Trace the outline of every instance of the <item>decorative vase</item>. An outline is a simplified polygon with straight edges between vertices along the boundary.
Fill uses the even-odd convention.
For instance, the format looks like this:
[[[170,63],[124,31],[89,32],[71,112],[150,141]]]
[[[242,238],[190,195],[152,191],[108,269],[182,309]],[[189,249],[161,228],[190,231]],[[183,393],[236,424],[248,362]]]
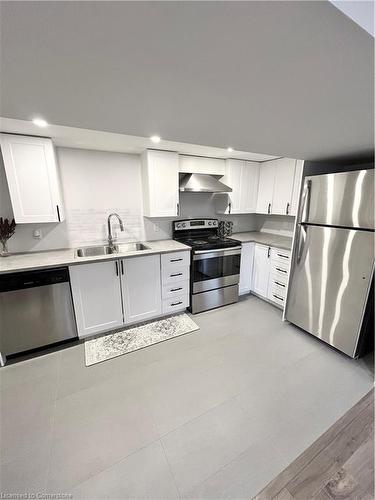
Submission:
[[[0,255],[3,257],[9,256],[10,254],[10,252],[8,250],[7,240],[1,240],[0,243]]]

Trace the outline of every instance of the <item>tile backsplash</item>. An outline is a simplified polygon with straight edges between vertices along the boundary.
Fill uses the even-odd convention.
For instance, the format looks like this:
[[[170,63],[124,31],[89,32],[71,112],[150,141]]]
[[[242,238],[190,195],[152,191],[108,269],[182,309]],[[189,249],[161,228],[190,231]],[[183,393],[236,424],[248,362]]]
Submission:
[[[66,212],[66,224],[70,246],[75,247],[81,245],[87,245],[105,241],[108,236],[107,219],[110,212],[108,210],[92,209],[68,209]],[[142,215],[130,209],[125,209],[121,207],[113,207],[113,212],[118,214],[124,223],[124,232],[121,231],[118,221],[115,217],[111,218],[112,235],[119,241],[139,241],[145,239],[143,219]]]

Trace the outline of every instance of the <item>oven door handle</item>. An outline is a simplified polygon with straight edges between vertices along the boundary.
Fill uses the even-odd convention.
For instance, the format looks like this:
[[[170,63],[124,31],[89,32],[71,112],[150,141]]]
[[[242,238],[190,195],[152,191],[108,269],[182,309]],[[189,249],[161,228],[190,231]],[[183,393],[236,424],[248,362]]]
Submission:
[[[221,249],[223,248],[208,250],[200,250],[194,251],[194,254],[198,254],[223,252],[223,253],[227,252],[231,252],[235,250],[237,250],[241,251],[241,246],[237,246],[239,247],[231,247],[227,249]],[[236,253],[238,253],[237,251]]]
[[[218,257],[220,256],[224,256],[240,255],[241,253],[241,248],[239,245],[238,247],[234,247],[227,249],[220,249],[208,250],[194,251],[193,256],[193,260],[200,260]]]

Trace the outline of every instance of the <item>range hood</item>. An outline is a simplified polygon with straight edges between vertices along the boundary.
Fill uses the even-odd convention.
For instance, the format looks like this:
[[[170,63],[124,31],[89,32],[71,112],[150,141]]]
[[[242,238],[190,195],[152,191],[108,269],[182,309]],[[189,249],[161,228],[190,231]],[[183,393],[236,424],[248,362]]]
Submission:
[[[183,192],[191,192],[214,193],[221,193],[232,192],[232,188],[219,181],[220,176],[216,176],[207,174],[189,173],[184,175],[180,175],[179,190]]]

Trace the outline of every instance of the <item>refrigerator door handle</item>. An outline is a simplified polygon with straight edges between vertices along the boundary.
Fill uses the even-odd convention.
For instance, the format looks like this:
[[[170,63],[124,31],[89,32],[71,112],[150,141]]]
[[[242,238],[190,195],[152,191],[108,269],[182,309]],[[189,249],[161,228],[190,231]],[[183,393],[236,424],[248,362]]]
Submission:
[[[299,228],[298,233],[298,238],[297,257],[297,263],[299,263],[301,259],[303,251],[305,245],[304,245],[306,238],[306,230],[305,225],[301,223],[298,227]]]
[[[311,185],[312,182],[309,178],[305,183],[302,198],[300,217],[300,221],[301,223],[306,222],[308,222],[309,212],[310,207]]]

